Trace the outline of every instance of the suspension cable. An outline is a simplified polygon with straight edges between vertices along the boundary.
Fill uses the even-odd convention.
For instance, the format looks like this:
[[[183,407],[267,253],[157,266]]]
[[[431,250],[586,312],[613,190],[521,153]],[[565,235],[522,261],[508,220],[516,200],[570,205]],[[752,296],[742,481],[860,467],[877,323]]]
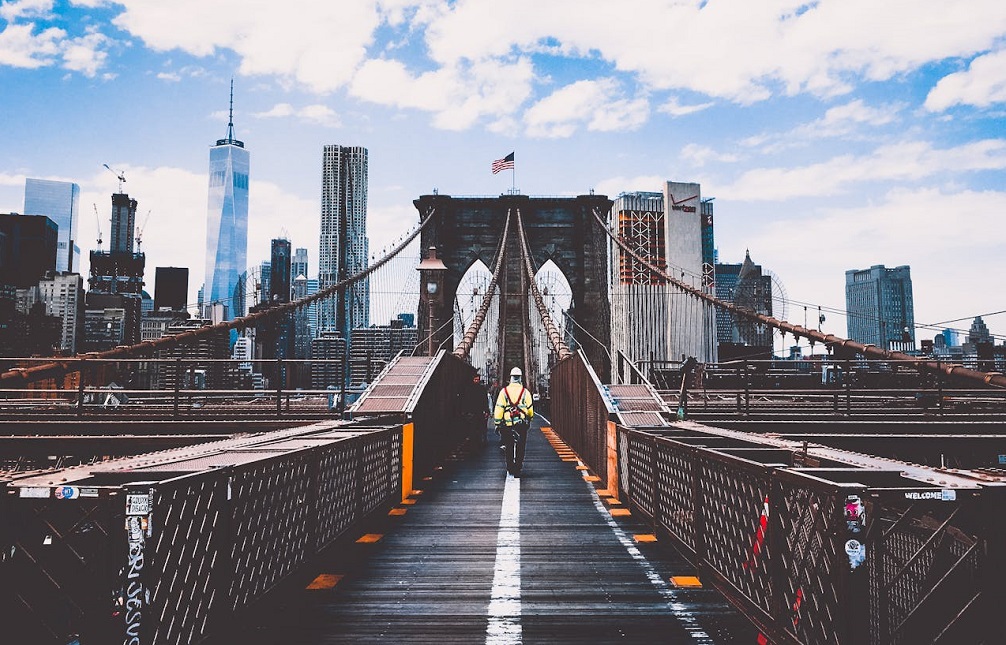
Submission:
[[[900,352],[879,348],[871,344],[865,344],[789,323],[719,299],[670,276],[638,254],[608,229],[599,211],[595,208],[593,214],[600,227],[619,247],[657,276],[692,296],[706,301],[733,314],[779,330],[784,334],[788,332],[798,338],[803,337],[813,342],[821,342],[828,346],[842,347],[870,357],[904,363],[918,370],[940,373],[982,382],[995,387],[1006,388],[1006,376],[996,372],[984,372],[957,365],[950,365],[937,361],[928,361]]]
[[[528,279],[528,284],[544,326],[553,351],[557,354],[560,360],[565,359],[573,354],[566,344],[553,321],[535,280],[535,272],[531,262],[523,222],[519,207],[516,211],[518,226],[518,233],[524,269]]]
[[[505,250],[509,232],[512,211],[508,210],[507,217],[497,253],[495,266],[493,270],[493,274],[480,307],[465,333],[461,341],[453,352],[454,356],[467,360],[471,349],[486,317],[498,284],[503,265]]]
[[[433,218],[436,209],[431,209],[418,227],[384,257],[360,272],[311,295],[289,303],[284,303],[269,309],[215,324],[186,331],[179,334],[141,342],[130,346],[122,346],[100,352],[94,352],[58,360],[28,368],[14,368],[0,374],[0,381],[14,381],[18,383],[29,383],[57,375],[79,371],[84,361],[132,357],[190,342],[194,340],[233,329],[240,329],[278,318],[321,299],[331,296],[368,276],[393,258],[413,241]]]

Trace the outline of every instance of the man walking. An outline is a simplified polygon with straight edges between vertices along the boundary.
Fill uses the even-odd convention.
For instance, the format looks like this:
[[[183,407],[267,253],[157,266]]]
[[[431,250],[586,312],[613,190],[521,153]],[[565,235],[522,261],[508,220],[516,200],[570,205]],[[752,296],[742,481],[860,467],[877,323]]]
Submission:
[[[532,396],[522,383],[522,371],[515,366],[510,373],[510,382],[500,392],[496,400],[493,418],[503,440],[508,473],[515,477],[520,477],[528,429],[534,414]]]

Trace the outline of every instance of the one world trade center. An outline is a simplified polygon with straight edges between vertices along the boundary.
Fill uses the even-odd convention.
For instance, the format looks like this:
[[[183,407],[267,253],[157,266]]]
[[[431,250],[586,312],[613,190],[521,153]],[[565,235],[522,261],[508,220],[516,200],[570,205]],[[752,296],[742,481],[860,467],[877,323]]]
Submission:
[[[217,322],[243,316],[245,309],[245,278],[247,251],[249,171],[250,156],[242,141],[234,139],[233,118],[233,84],[232,80],[227,138],[218,140],[210,150],[207,234],[206,243],[206,267],[202,316]]]

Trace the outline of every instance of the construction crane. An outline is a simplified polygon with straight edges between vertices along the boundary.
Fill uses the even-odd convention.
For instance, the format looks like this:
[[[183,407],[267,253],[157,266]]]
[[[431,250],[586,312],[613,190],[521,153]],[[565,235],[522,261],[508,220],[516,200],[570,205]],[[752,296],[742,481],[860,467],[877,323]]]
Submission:
[[[141,226],[137,227],[135,239],[138,253],[141,252],[142,236],[150,216],[152,210],[148,210],[148,211]]]
[[[126,182],[126,179],[124,175],[123,171],[118,171],[111,168],[106,164],[103,164],[104,167],[114,174],[115,174],[118,180],[118,193],[122,194],[122,184]]]
[[[92,204],[95,212],[97,228],[98,233],[97,242],[97,249],[100,253],[101,249],[101,246],[103,242],[102,238],[100,222],[100,217],[97,210],[96,204]]]

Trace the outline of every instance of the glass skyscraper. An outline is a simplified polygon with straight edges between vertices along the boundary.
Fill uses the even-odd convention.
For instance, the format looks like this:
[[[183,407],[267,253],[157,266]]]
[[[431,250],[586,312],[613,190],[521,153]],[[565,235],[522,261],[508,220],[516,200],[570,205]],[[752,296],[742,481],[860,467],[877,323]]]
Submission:
[[[319,273],[319,286],[321,290],[365,270],[368,265],[368,239],[366,233],[368,174],[368,153],[366,148],[326,145],[323,151],[323,163]],[[340,331],[347,340],[351,329],[369,326],[369,281],[365,278],[345,291],[345,298],[333,297],[324,299],[318,306],[318,331]]]
[[[58,227],[56,271],[80,273],[80,249],[78,245],[78,229],[80,188],[76,183],[27,178],[25,184],[24,215],[45,215],[54,221]]]
[[[230,109],[227,138],[218,140],[210,150],[208,211],[206,246],[205,305],[208,309],[218,311],[224,321],[244,315],[244,276],[246,269],[248,217],[248,198],[250,155],[243,142],[235,139],[233,129],[233,86],[232,82]],[[219,304],[223,309],[215,308]]]

